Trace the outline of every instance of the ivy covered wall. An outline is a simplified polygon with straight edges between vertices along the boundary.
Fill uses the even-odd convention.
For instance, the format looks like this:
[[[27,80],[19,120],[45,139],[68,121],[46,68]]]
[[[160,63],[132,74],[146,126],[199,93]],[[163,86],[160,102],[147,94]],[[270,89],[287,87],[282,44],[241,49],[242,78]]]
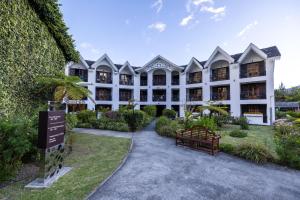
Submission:
[[[56,22],[60,22],[59,27],[65,27],[59,10],[58,5],[56,0],[38,1],[21,0],[4,0],[0,2],[0,113],[7,115],[14,113],[24,113],[29,111],[37,105],[34,101],[34,97],[32,92],[35,86],[36,77],[47,75],[51,75],[62,72],[67,61],[76,60],[77,54],[70,36],[65,33],[62,35],[56,35],[53,31],[53,26],[55,29],[55,24],[51,24],[49,20],[42,15],[43,13],[51,19],[55,17]],[[39,3],[33,4],[31,2],[40,2],[40,5],[47,5],[44,10],[38,7]],[[39,9],[37,13],[36,8]],[[53,15],[51,18],[51,12]],[[66,41],[65,43],[61,41]]]

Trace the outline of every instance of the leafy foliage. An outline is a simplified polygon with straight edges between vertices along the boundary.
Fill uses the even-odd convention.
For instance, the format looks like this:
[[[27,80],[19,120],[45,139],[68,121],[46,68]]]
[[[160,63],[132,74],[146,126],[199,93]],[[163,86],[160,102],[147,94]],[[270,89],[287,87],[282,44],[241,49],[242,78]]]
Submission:
[[[247,132],[242,131],[240,130],[236,129],[232,131],[231,131],[229,135],[232,137],[241,138],[247,137]]]
[[[199,126],[204,127],[212,131],[218,130],[217,129],[217,125],[214,118],[212,117],[208,117],[204,116],[206,117],[200,117],[195,121],[193,125],[195,126]]]
[[[96,118],[96,113],[94,111],[88,110],[84,110],[82,111],[77,114],[78,122],[78,126],[82,127],[82,123],[83,125],[86,124],[91,124],[91,127],[94,122],[95,124]]]
[[[196,108],[198,109],[195,109],[199,112],[202,112],[206,110],[209,110],[210,112],[210,116],[212,116],[214,114],[224,115],[228,115],[228,112],[222,107],[217,106],[213,105],[209,105],[207,106],[200,106]]]
[[[42,76],[54,76],[58,72],[62,72],[67,61],[72,60],[76,61],[78,56],[72,44],[67,43],[72,40],[67,34],[66,29],[58,28],[63,26],[61,15],[58,17],[58,6],[57,1],[36,0],[32,1],[24,0],[16,1],[0,1],[0,11],[1,15],[0,20],[1,27],[0,28],[0,69],[1,73],[0,80],[0,112],[6,116],[10,116],[16,113],[27,113],[32,111],[37,105],[37,95],[33,92],[36,87],[36,78]],[[53,32],[49,29],[55,29],[57,34],[53,38]],[[40,17],[43,12],[45,17]],[[44,99],[43,102],[44,104],[47,99]],[[33,6],[33,4],[38,5],[40,6]]]
[[[22,159],[25,154],[30,152],[36,146],[33,146],[32,139],[37,137],[37,131],[33,127],[32,122],[28,119],[23,119],[4,119],[0,121],[0,178],[0,182],[8,178],[13,175],[22,163]]]
[[[176,131],[180,129],[181,129],[181,127],[177,120],[172,120],[168,118],[165,116],[160,116],[156,122],[156,124],[155,129],[158,134],[162,136],[171,137],[175,137],[176,135]]]
[[[165,109],[162,111],[162,115],[165,116],[170,119],[175,119],[177,114],[175,110],[169,109]]]
[[[250,144],[244,143],[246,144],[241,144],[237,149],[235,153],[239,156],[246,159],[254,162],[260,164],[266,163],[272,157],[268,151],[264,146],[257,144]]]
[[[66,115],[66,128],[67,132],[72,130],[72,129],[76,127],[78,122],[77,116],[78,115],[69,113],[67,114]]]
[[[65,97],[66,97],[71,100],[79,100],[85,98],[83,97],[87,97],[91,99],[91,95],[92,93],[86,88],[80,85],[81,80],[79,77],[75,76],[67,76],[63,74],[62,74],[50,77],[39,77],[38,80],[39,84],[43,85],[42,89],[54,88],[54,95],[53,100],[55,101],[62,102]]]
[[[124,115],[124,119],[128,125],[130,131],[135,132],[138,128],[142,127],[143,123],[144,122],[146,117],[146,113],[142,111],[138,110],[128,110],[122,115]]]
[[[149,116],[154,117],[156,116],[157,110],[156,106],[152,105],[146,105],[148,106],[144,106],[143,111],[149,115]]]

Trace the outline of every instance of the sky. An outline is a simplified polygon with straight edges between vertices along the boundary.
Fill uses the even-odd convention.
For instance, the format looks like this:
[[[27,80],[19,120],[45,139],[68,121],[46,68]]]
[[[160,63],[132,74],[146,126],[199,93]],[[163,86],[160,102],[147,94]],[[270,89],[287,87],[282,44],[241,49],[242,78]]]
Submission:
[[[277,45],[282,55],[281,59],[275,63],[275,87],[278,87],[282,81],[286,87],[300,85],[300,58],[300,32],[300,0],[294,0],[59,0],[64,19],[75,42],[77,49],[85,59],[96,60],[106,52],[115,64],[122,64],[129,61],[132,66],[142,66],[157,55],[161,55],[167,59],[178,65],[187,65],[192,57],[196,57],[200,61],[207,60],[218,45],[230,54],[243,53],[251,42],[261,48]]]

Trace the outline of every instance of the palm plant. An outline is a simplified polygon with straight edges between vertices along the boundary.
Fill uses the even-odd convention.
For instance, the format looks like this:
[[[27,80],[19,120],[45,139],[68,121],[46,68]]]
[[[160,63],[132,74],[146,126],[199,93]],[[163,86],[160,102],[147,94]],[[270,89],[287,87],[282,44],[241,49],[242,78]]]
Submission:
[[[47,89],[52,88],[53,90],[53,100],[58,102],[62,102],[66,99],[74,100],[78,100],[82,99],[86,97],[90,99],[94,102],[94,101],[91,97],[91,91],[90,91],[86,88],[80,85],[79,83],[82,82],[80,78],[76,76],[68,76],[61,74],[62,75],[47,77],[41,77],[38,79],[38,83],[42,85],[42,89]]]
[[[209,116],[211,117],[213,113],[217,113],[221,115],[227,116],[228,114],[228,112],[224,109],[227,107],[221,107],[213,105],[208,105],[206,106],[201,106],[197,107],[197,111],[200,112],[204,112],[202,111],[208,110],[210,111]]]

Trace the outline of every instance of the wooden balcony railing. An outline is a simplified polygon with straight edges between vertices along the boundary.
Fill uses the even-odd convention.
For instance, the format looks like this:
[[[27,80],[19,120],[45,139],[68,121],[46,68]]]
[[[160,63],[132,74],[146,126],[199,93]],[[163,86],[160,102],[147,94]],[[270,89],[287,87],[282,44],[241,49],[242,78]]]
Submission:
[[[202,96],[191,95],[193,96],[188,96],[187,99],[187,101],[202,101]]]
[[[141,95],[140,97],[140,101],[143,102],[147,102],[147,95]]]
[[[266,99],[266,94],[265,92],[261,92],[245,91],[241,91],[241,92],[240,96],[241,100],[259,99]]]
[[[111,101],[112,100],[112,96],[108,94],[96,94],[96,100],[99,101]]]
[[[230,96],[229,92],[225,93],[212,93],[211,98],[211,100],[216,101],[226,100],[230,100]]]
[[[165,102],[166,100],[166,95],[164,95],[154,94],[152,98],[153,102]]]

